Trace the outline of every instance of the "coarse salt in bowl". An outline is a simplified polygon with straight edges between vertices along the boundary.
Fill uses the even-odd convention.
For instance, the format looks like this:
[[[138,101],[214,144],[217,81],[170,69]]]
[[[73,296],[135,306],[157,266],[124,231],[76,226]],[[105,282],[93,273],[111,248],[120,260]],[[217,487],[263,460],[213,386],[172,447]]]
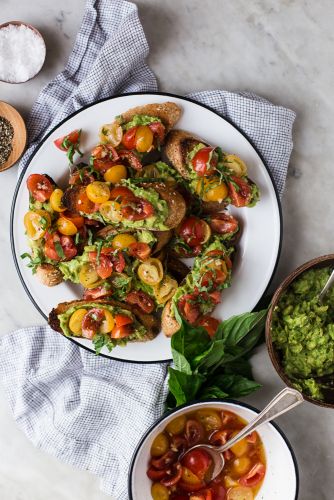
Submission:
[[[41,35],[36,29],[29,25],[17,21],[13,21],[0,26],[0,80],[9,83],[22,83],[28,81],[38,73],[42,67],[45,59],[46,49],[44,41]]]

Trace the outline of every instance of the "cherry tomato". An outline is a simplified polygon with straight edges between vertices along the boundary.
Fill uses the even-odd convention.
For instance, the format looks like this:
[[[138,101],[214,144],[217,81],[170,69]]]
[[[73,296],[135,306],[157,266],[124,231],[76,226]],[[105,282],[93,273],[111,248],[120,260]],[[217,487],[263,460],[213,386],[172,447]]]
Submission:
[[[77,129],[78,130],[74,130],[68,134],[59,138],[54,141],[55,146],[61,150],[64,151],[68,151],[71,145],[77,145],[78,141],[79,141],[80,133],[81,131]]]
[[[227,213],[222,212],[212,215],[209,221],[209,225],[214,233],[223,234],[232,234],[236,232],[239,228],[239,224],[237,220],[231,215]]]
[[[218,269],[215,269],[211,271],[208,271],[202,276],[201,281],[201,285],[208,288],[214,289],[225,282],[227,278],[227,274],[223,271]]]
[[[166,433],[162,432],[155,437],[151,446],[150,452],[152,457],[160,457],[164,455],[165,455],[169,448],[169,441],[168,437]]]
[[[149,314],[154,310],[155,306],[154,300],[147,294],[145,292],[141,291],[131,291],[126,297],[126,302],[130,304],[136,305],[144,312]]]
[[[133,192],[128,188],[124,186],[120,186],[113,188],[110,192],[110,200],[116,200],[120,203],[127,202],[131,201],[135,199],[135,196]]]
[[[154,208],[152,204],[146,200],[138,197],[132,200],[130,204],[124,204],[121,209],[122,216],[128,220],[137,221],[146,219],[150,217],[154,214]]]
[[[157,470],[152,467],[150,467],[147,471],[147,476],[153,481],[159,481],[165,477],[167,472],[166,470]]]
[[[171,447],[173,450],[177,450],[177,452],[181,453],[185,452],[188,446],[186,438],[183,437],[179,435],[173,435],[171,439]]]
[[[37,174],[31,174],[27,180],[27,187],[30,193],[33,197],[36,200],[43,203],[49,199],[53,191],[53,187],[51,182],[45,175]]]
[[[229,489],[227,495],[226,499],[229,500],[254,500],[254,497],[252,489],[248,487],[242,486],[238,486]]]
[[[212,459],[208,453],[205,450],[195,449],[186,454],[181,463],[201,480],[203,480],[205,475],[212,463]]]
[[[178,235],[191,247],[195,247],[204,243],[210,238],[211,232],[210,228],[206,222],[194,216],[191,216],[183,220],[177,231]]]
[[[114,249],[120,249],[120,250],[128,248],[131,244],[136,244],[137,242],[136,238],[132,235],[127,233],[119,234],[118,234],[113,238],[112,243],[112,245]]]
[[[201,177],[211,175],[214,173],[216,167],[218,162],[218,157],[216,152],[215,154],[215,148],[209,147],[204,147],[198,151],[195,155],[192,160],[192,164],[193,168],[197,174],[197,175]]]
[[[149,257],[151,253],[151,248],[147,243],[141,242],[134,242],[129,245],[128,250],[129,255],[143,261]]]
[[[129,129],[123,134],[122,143],[125,147],[127,149],[131,150],[135,148],[136,146],[136,131],[137,133],[138,126],[135,126]]]
[[[195,324],[195,323],[200,315],[200,310],[198,302],[197,303],[198,297],[198,293],[194,293],[190,294],[187,294],[181,297],[178,303],[178,308],[180,312],[184,317],[190,324]]]
[[[135,147],[138,152],[142,153],[147,152],[151,149],[153,142],[153,133],[149,126],[145,125],[141,125],[137,127],[137,128],[135,136]]]
[[[180,480],[182,476],[182,467],[180,463],[176,463],[172,468],[169,475],[160,481],[160,483],[167,487],[170,487],[176,485]]]
[[[118,165],[114,165],[107,170],[104,174],[104,180],[107,182],[111,182],[112,184],[116,184],[120,182],[122,179],[126,179],[127,177],[127,170],[125,166],[120,164],[116,164]]]
[[[81,335],[82,333],[82,323],[83,319],[87,313],[87,309],[81,308],[73,312],[73,313],[70,318],[69,323],[69,327],[70,331],[76,335]]]
[[[232,205],[239,207],[244,207],[248,205],[251,201],[252,196],[251,192],[251,188],[247,181],[241,178],[235,176],[231,176],[232,182],[228,182],[229,196],[230,196]]]
[[[185,428],[186,420],[186,419],[185,415],[179,415],[181,416],[175,418],[166,426],[166,430],[169,434],[173,435],[177,435],[182,433]]]
[[[227,197],[229,193],[227,185],[223,182],[217,177],[212,177],[210,178],[203,178],[199,179],[196,185],[195,189],[196,193],[200,196],[203,201],[208,202],[221,202]]]
[[[219,413],[216,411],[211,409],[203,408],[204,409],[199,409],[196,413],[196,417],[201,423],[207,432],[209,431],[213,431],[221,428],[221,419]]]
[[[116,339],[120,339],[128,337],[132,332],[132,327],[129,323],[128,325],[120,326],[121,327],[115,326],[113,329],[111,333],[111,338]]]
[[[29,211],[25,214],[24,219],[24,223],[27,235],[30,239],[35,241],[43,237],[51,224],[51,219],[50,215],[47,211],[43,210],[35,210],[33,211]]]
[[[98,274],[97,273],[95,264],[90,262],[85,262],[82,266],[79,272],[79,280],[82,285],[87,289],[95,289],[101,284],[101,280]]]
[[[94,181],[96,179],[95,178],[92,174],[88,172],[87,168],[82,168],[79,170],[80,169],[75,169],[71,174],[69,178],[69,185],[75,185],[79,184],[86,185]]]
[[[102,286],[97,287],[92,289],[88,289],[84,290],[83,297],[84,300],[93,300],[104,297],[112,295],[113,291]],[[115,323],[116,321],[116,316],[115,318]]]
[[[202,317],[198,322],[199,325],[205,328],[211,338],[215,335],[217,329],[220,323],[217,319],[212,317],[208,315],[204,315],[206,316],[202,316]]]
[[[151,465],[155,467],[156,469],[161,470],[168,468],[171,465],[175,462],[177,458],[177,454],[173,451],[172,450],[168,450],[168,451],[158,458],[152,458],[151,461]]]
[[[78,231],[77,227],[69,220],[65,218],[61,217],[59,217],[56,223],[57,227],[57,229],[61,234],[69,236],[75,235]]]
[[[115,165],[115,161],[108,158],[100,159],[93,158],[93,169],[103,175]],[[94,177],[92,181],[96,180]]]
[[[116,122],[114,122],[110,124],[105,124],[101,126],[99,133],[99,138],[102,144],[106,143],[110,144],[114,147],[117,147],[121,142],[123,136],[123,132],[122,128],[120,124]]]
[[[190,495],[189,500],[214,500],[212,499],[216,500],[216,497],[213,497],[211,488],[209,489],[201,490],[197,492],[193,495]]]
[[[159,143],[161,143],[164,141],[165,133],[165,128],[163,124],[161,122],[157,121],[158,122],[153,122],[148,124],[148,126],[155,135],[157,136]]]
[[[216,446],[221,446],[225,444],[226,443],[229,432],[225,429],[226,430],[219,430],[210,435],[209,439],[210,443]]]
[[[204,429],[202,425],[197,420],[193,419],[189,419],[186,424],[185,433],[185,437],[187,440],[189,448],[190,447],[201,442],[204,438]]]
[[[118,273],[122,273],[126,265],[126,262],[122,252],[114,252],[110,257],[113,264],[113,266],[114,270]]]
[[[265,466],[260,462],[259,462],[254,465],[246,475],[239,479],[239,483],[244,486],[249,487],[253,487],[257,485],[263,478],[265,474]]]
[[[212,491],[212,499],[215,500],[225,500],[226,496],[226,491],[224,487],[221,483],[219,479],[217,478],[210,484],[210,488]]]
[[[96,203],[103,203],[109,200],[110,192],[108,185],[106,183],[98,181],[95,181],[90,184],[87,185],[86,189],[86,193],[90,201],[91,201],[95,204]]]
[[[82,321],[82,336],[85,338],[92,339],[99,330],[105,317],[104,310],[97,308],[93,308],[88,311],[84,317]]]
[[[253,432],[246,437],[247,442],[251,444],[255,444],[257,442],[258,436],[257,432],[255,431],[251,431]]]
[[[247,175],[247,167],[243,160],[234,154],[224,155],[223,162],[224,166],[228,168],[233,173],[238,177],[243,177]]]
[[[112,272],[113,272],[113,264],[111,260],[108,255],[103,255],[101,251],[98,259],[97,257],[97,252],[90,252],[89,254],[89,258],[90,262],[94,263],[96,268],[96,271],[99,277],[103,279],[106,279],[111,276]]]
[[[59,233],[51,233],[53,234],[46,233],[45,240],[44,252],[47,257],[53,260],[60,261],[69,260],[77,254],[77,250],[75,246],[71,237],[63,235],[59,235]]]
[[[122,314],[116,314],[114,320],[115,318],[115,323],[117,327],[121,327],[133,323],[133,319],[126,315]]]
[[[79,229],[84,226],[85,221],[83,217],[73,212],[66,210],[66,211],[61,213],[60,217],[65,218],[65,219],[70,221],[71,222]]]
[[[180,484],[180,486],[184,491],[189,492],[197,491],[205,487],[205,485],[204,481],[200,480],[198,476],[196,475],[189,469],[183,466],[182,469],[182,478]]]
[[[128,161],[127,162],[130,167],[136,170],[140,170],[142,169],[142,165],[136,154],[131,151],[123,150],[122,150],[118,152],[120,160]]]
[[[63,206],[62,201],[63,192],[61,189],[57,188],[51,193],[50,200],[50,204],[52,209],[57,212],[64,212],[67,208]]]
[[[90,214],[96,212],[97,208],[95,204],[88,198],[85,187],[83,187],[78,194],[78,195],[76,199],[76,211],[82,213],[86,214]]]
[[[107,201],[99,206],[99,211],[105,221],[117,223],[121,221],[123,217],[122,218],[121,208],[121,204],[115,201]]]
[[[168,488],[160,483],[156,483],[152,485],[151,489],[151,493],[153,500],[169,500],[169,492]]]

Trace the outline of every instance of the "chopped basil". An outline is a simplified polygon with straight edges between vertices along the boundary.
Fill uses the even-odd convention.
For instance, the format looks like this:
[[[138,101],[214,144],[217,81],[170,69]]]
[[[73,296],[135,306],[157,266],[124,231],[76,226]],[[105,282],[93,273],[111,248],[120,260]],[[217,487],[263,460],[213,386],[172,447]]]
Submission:
[[[57,254],[61,259],[65,259],[65,256],[63,248],[59,241],[55,241],[54,243],[55,249],[57,253]]]

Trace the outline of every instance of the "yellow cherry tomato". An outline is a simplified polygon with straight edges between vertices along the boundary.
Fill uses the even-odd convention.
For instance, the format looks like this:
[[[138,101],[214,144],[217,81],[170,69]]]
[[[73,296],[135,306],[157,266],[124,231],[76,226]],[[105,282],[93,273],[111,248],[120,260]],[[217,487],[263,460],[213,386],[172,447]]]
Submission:
[[[197,475],[196,475],[189,469],[183,466],[182,469],[182,481],[183,481],[189,485],[197,485],[201,482]]]
[[[151,495],[153,500],[168,500],[170,495],[169,492],[168,488],[160,483],[154,483],[151,488]]]
[[[185,427],[187,419],[186,419],[185,415],[181,415],[179,416],[174,419],[166,426],[166,430],[169,434],[173,435],[177,435],[182,433]]]
[[[163,268],[162,264],[160,260],[156,258],[150,258],[145,261],[139,265],[137,273],[141,281],[148,285],[154,286],[161,282],[163,278]]]
[[[220,181],[219,178],[202,178],[197,182],[196,189],[197,194],[201,197],[203,201],[207,202],[212,201],[217,201],[222,202],[228,195],[228,189],[225,183]]]
[[[110,191],[109,187],[106,183],[98,181],[94,181],[86,187],[86,192],[88,199],[94,203],[103,203],[109,200],[110,195]]]
[[[165,276],[158,284],[159,285],[154,286],[154,293],[156,300],[158,304],[163,304],[167,302],[168,300],[172,298],[175,292],[178,287],[178,285],[177,281],[173,279],[169,276]]]
[[[235,176],[240,177],[246,176],[247,174],[247,167],[243,160],[237,156],[233,154],[229,154],[225,156],[224,155],[223,162],[224,166],[231,170]]]
[[[254,500],[254,497],[252,489],[248,487],[241,486],[237,486],[232,488],[228,491],[226,499],[229,500]]]
[[[107,182],[111,182],[112,184],[116,184],[120,182],[122,180],[127,178],[127,170],[125,166],[120,164],[119,165],[115,165],[109,168],[104,174],[104,180]]]
[[[121,143],[123,135],[123,131],[121,126],[118,122],[114,122],[110,124],[106,124],[101,127],[99,133],[99,138],[102,144],[106,144],[108,143],[112,145],[114,147],[116,147]]]
[[[238,442],[230,448],[233,453],[236,457],[240,457],[246,454],[248,450],[249,447],[246,438],[245,438]],[[232,437],[238,433],[236,432],[234,433],[233,433],[231,437]]]
[[[100,283],[101,279],[97,273],[95,267],[92,263],[86,262],[88,263],[84,263],[79,273],[79,280],[82,285],[86,288],[93,288],[97,287]]]
[[[228,476],[228,475],[224,477],[224,481],[226,488],[229,488],[240,485],[239,484],[239,483],[230,476]]]
[[[51,225],[51,219],[50,215],[47,211],[43,210],[37,210],[33,211],[29,211],[25,214],[24,219],[24,224],[26,229],[27,235],[30,239],[35,241],[43,237],[46,231]]]
[[[241,476],[245,474],[249,471],[251,466],[251,462],[249,458],[245,456],[241,456],[243,457],[238,458],[233,461],[233,470],[240,476]]]
[[[74,235],[79,231],[73,222],[63,217],[59,217],[59,218],[56,223],[58,231],[62,234],[65,235],[70,236]]]
[[[209,409],[201,409],[196,412],[196,417],[202,424],[207,431],[211,431],[215,430],[220,429],[222,424],[221,419],[217,411]]]
[[[135,139],[136,149],[139,152],[145,152],[149,151],[153,143],[153,134],[150,128],[146,125],[139,125],[135,135]]]
[[[81,335],[82,331],[82,322],[84,317],[87,312],[87,309],[81,308],[82,309],[77,309],[71,316],[69,322],[69,328],[71,332],[75,335]]]
[[[156,437],[152,443],[150,452],[153,457],[158,457],[163,455],[168,451],[169,445],[169,440],[165,433],[161,433],[156,436]]]
[[[105,315],[105,318],[102,323],[99,330],[101,332],[99,333],[105,334],[111,332],[111,331],[114,327],[115,323],[113,315],[107,310],[104,309],[103,311]]]
[[[114,237],[112,241],[112,248],[117,249],[121,250],[129,247],[130,244],[135,243],[137,242],[136,238],[130,234],[125,233],[123,234],[119,234]]]
[[[112,222],[116,223],[121,221],[122,219],[121,206],[118,202],[114,201],[105,201],[107,202],[101,204],[99,208],[99,211],[106,222]]]
[[[62,190],[58,188],[56,188],[52,193],[50,197],[50,204],[52,209],[57,212],[64,212],[67,208],[63,206],[62,201],[63,194],[64,194]]]

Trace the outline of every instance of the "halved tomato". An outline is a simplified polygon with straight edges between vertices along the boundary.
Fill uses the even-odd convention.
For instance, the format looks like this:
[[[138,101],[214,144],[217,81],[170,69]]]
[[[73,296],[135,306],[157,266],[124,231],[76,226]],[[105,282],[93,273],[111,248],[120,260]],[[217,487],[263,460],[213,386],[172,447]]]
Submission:
[[[122,140],[122,144],[129,150],[134,149],[136,145],[136,134],[138,127],[139,126],[134,126],[126,131],[123,135]]]
[[[129,255],[134,257],[140,260],[144,260],[148,258],[150,256],[151,252],[151,248],[147,243],[141,242],[134,242],[129,245],[128,250]]]
[[[110,336],[114,339],[120,339],[128,337],[132,332],[132,327],[130,324],[126,324],[128,325],[120,326],[121,327],[115,326],[113,329]]]
[[[265,474],[265,465],[260,462],[259,462],[254,465],[246,475],[239,479],[239,483],[244,486],[249,487],[253,487],[257,485],[263,478]]]
[[[208,315],[204,315],[206,316],[202,316],[198,322],[198,326],[199,325],[206,329],[210,337],[213,337],[215,334],[219,325],[219,321],[215,318],[212,317]]]
[[[192,160],[192,166],[197,175],[201,177],[211,175],[213,174],[217,165],[218,161],[218,157],[216,151],[215,153],[215,148],[211,147],[204,147],[198,151],[195,155]]]
[[[239,226],[238,220],[231,215],[227,213],[221,212],[211,216],[208,222],[213,232],[220,234],[233,234],[238,230]]]
[[[131,291],[126,297],[125,301],[129,304],[136,305],[144,312],[150,314],[154,309],[155,305],[154,301],[149,295],[142,291]]]
[[[31,174],[27,180],[27,187],[30,193],[34,199],[38,201],[43,203],[49,199],[53,191],[53,186],[49,179],[45,175],[37,174]]]
[[[114,320],[115,318],[115,323],[117,327],[120,327],[133,323],[133,319],[126,315],[122,314],[116,314]]]
[[[45,239],[44,252],[47,257],[53,260],[58,261],[62,261],[69,260],[77,254],[77,250],[73,242],[71,236],[60,235],[60,234],[56,232],[51,234],[46,232]]]
[[[71,146],[76,145],[78,144],[80,136],[81,130],[77,129],[70,132],[70,133],[55,140],[54,143],[57,148],[63,151],[68,151]]]
[[[241,178],[235,176],[231,176],[231,182],[228,183],[229,195],[230,196],[232,205],[239,207],[245,207],[250,203],[252,196],[251,192],[251,188],[247,181]]]

